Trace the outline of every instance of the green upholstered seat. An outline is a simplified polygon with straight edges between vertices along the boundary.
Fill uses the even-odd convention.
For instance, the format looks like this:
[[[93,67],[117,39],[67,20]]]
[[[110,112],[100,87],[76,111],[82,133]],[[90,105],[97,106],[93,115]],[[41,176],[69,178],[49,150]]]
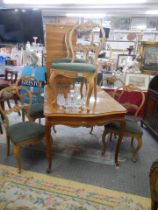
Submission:
[[[32,105],[29,113],[31,117],[37,119],[35,118],[40,118],[44,117],[43,110],[43,103],[36,103],[32,104]]]
[[[73,59],[69,58],[60,58],[53,60],[52,66],[53,64],[54,63],[71,63],[71,60]],[[83,59],[76,59],[75,58],[74,63],[85,63],[87,62]]]
[[[53,63],[52,68],[53,70],[57,69],[57,70],[61,69],[62,70],[75,71],[83,73],[86,72],[95,73],[96,71],[96,66],[91,64],[81,63]]]
[[[18,143],[22,142],[35,138],[39,138],[43,136],[44,136],[45,128],[43,125],[32,122],[20,122],[22,123],[18,123],[13,125],[9,127],[8,132],[11,140],[14,144],[18,144]]]
[[[136,120],[132,119],[126,119],[125,129],[125,133],[135,134],[142,135],[143,132],[140,126]],[[105,125],[105,128],[107,132],[108,130],[108,129],[113,131],[115,133],[116,131],[116,133],[120,131],[120,124],[118,123],[113,123],[111,124]]]

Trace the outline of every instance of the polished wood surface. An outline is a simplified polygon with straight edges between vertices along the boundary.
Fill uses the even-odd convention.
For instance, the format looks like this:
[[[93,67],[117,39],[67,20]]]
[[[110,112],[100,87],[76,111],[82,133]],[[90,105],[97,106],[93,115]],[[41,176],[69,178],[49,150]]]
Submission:
[[[153,162],[152,167],[151,165],[149,180],[150,178],[150,184],[151,200],[151,210],[157,210],[158,208],[158,158],[157,160]]]
[[[57,107],[54,107],[52,104],[53,99],[54,101],[54,97],[52,93],[53,92],[51,88],[47,85],[46,87],[45,85],[44,102],[44,112],[45,116],[56,116],[65,114],[66,115],[74,116],[79,115],[80,117],[83,113],[84,117],[87,113],[88,116],[99,115],[101,116],[103,113],[103,115],[116,114],[121,114],[126,112],[126,110],[122,105],[112,98],[109,94],[104,91],[103,92],[100,88],[98,91],[98,96],[96,102],[94,98],[95,97],[91,97],[89,106],[90,110],[88,111],[84,109],[79,112],[75,113],[67,113],[65,109],[62,109],[62,110]]]
[[[44,99],[44,113],[46,120],[46,136],[47,146],[46,150],[47,156],[49,163],[47,172],[50,172],[51,168],[52,160],[52,142],[50,134],[52,124],[53,125],[64,125],[76,127],[82,126],[85,127],[89,127],[97,125],[98,126],[102,126],[108,123],[117,121],[121,124],[121,128],[120,133],[117,144],[115,154],[115,162],[118,167],[119,164],[118,159],[118,155],[123,135],[124,128],[125,124],[124,121],[124,117],[126,113],[126,109],[116,101],[107,93],[101,90],[98,90],[98,96],[96,101],[93,96],[92,98],[91,96],[89,107],[89,109],[82,109],[78,112],[68,112],[64,109],[59,109],[58,107],[54,107],[52,103],[52,102],[54,98],[52,93],[52,89],[48,86],[45,86]]]

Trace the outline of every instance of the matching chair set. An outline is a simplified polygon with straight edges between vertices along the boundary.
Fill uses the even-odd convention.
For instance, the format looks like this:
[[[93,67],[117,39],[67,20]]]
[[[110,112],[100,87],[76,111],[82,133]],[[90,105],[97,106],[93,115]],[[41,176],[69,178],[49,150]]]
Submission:
[[[59,80],[61,84],[63,78],[67,78],[71,85],[78,77],[81,84],[81,96],[82,94],[82,88],[84,81],[88,87],[87,100],[87,105],[94,89],[95,100],[97,96],[96,93],[97,59],[99,54],[103,47],[103,43],[105,42],[105,36],[103,28],[99,25],[86,23],[75,25],[65,36],[65,41],[67,48],[68,55],[67,58],[63,58],[57,59],[52,63],[52,67],[50,71],[50,78],[48,78],[48,84],[52,89],[52,93],[54,96],[53,106],[57,106],[57,92],[56,87]],[[40,119],[44,117],[43,110],[43,100],[41,96],[41,83],[33,77],[27,76],[23,76],[16,82],[16,86],[11,86],[6,89],[2,89],[0,93],[1,100],[8,101],[14,97],[19,99],[14,103],[14,108],[10,106],[8,110],[1,105],[0,110],[2,114],[7,136],[7,155],[9,155],[9,145],[11,140],[14,146],[14,153],[19,171],[21,170],[19,158],[19,153],[21,145],[36,141],[34,137],[43,137],[44,135],[44,129],[42,125],[35,123],[35,119]],[[145,97],[142,91],[132,86],[122,86],[121,90],[119,87],[113,94],[113,97],[129,110],[129,109],[133,111],[134,118],[126,117],[125,136],[131,136],[133,141],[134,137],[137,141],[137,145],[132,156],[132,160],[136,162],[136,155],[142,144],[142,131],[136,119],[138,114],[144,103]],[[132,104],[129,102],[124,103],[121,99],[125,92],[130,92],[135,91],[140,92],[141,96],[141,102],[137,105]],[[119,133],[119,126],[116,122],[108,125],[106,124],[102,139],[103,145],[102,155],[106,150],[106,136],[108,133],[116,135]],[[13,111],[18,113],[22,113],[22,122],[13,126],[10,125],[7,115]],[[99,29],[102,35],[101,38],[96,39],[95,34],[96,29]],[[83,36],[86,43],[83,43],[77,40]],[[29,132],[30,126],[36,127],[31,133]],[[76,56],[79,52],[83,56],[79,58]],[[25,115],[29,120],[29,122],[25,122]],[[114,76],[111,81],[117,81]],[[38,136],[38,129],[42,129]],[[21,85],[25,87],[21,89]],[[19,107],[18,103],[22,103]]]

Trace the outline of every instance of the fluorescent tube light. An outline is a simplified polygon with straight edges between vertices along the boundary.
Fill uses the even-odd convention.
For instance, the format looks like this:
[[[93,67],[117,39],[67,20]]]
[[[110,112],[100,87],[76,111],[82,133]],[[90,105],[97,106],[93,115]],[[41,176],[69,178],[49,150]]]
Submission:
[[[102,13],[97,14],[93,13],[95,14],[91,13],[87,14],[89,13],[67,13],[66,16],[69,17],[79,17],[92,18],[102,18],[106,16],[106,15]]]
[[[112,4],[137,4],[144,3],[148,0],[112,0],[104,2],[106,1],[104,0],[75,0],[77,1],[71,0],[60,0],[51,2],[53,1],[51,0],[33,0],[30,2],[27,1],[29,0],[4,0],[2,1],[6,4],[22,4],[39,5],[49,5],[47,4],[51,5],[64,4],[103,4],[104,5],[109,4],[107,5]]]
[[[146,13],[146,14],[153,15],[158,15],[158,10],[148,10]]]

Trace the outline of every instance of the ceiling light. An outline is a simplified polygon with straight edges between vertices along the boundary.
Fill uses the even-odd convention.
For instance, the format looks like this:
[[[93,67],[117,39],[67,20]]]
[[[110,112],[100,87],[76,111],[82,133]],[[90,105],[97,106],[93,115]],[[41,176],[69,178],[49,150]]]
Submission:
[[[106,16],[105,14],[101,13],[97,14],[93,13],[87,13],[89,14],[85,13],[67,13],[66,16],[69,17],[78,17],[93,18],[102,18]]]
[[[146,13],[146,14],[153,15],[158,15],[158,10],[148,10]]]
[[[112,4],[137,4],[144,3],[148,0],[114,0],[106,1],[106,3],[105,4],[105,0],[75,0],[77,1],[71,0],[60,0],[51,2],[53,1],[51,0],[42,0],[44,1],[40,0],[41,1],[37,0],[32,0],[32,1],[28,3],[28,0],[3,0],[4,3],[9,4],[23,4],[40,5],[46,5],[50,4],[48,5],[65,4],[102,4],[104,5],[109,4],[107,5]]]

